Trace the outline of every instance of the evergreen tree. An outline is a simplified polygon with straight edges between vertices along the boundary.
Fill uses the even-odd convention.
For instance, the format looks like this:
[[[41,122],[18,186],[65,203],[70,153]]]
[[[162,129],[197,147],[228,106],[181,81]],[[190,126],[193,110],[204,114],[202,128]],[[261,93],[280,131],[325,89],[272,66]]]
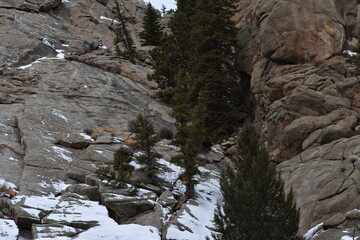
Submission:
[[[177,51],[176,52],[177,47],[175,43],[174,36],[171,34],[164,34],[161,39],[159,46],[150,51],[151,56],[154,61],[154,73],[148,75],[148,79],[156,82],[161,90],[159,97],[164,101],[168,103],[172,103],[172,98],[175,86],[176,86],[175,77],[179,71],[179,67],[181,60]]]
[[[189,57],[189,52],[191,47],[190,36],[190,32],[192,28],[192,19],[194,7],[196,0],[177,0],[177,8],[169,25],[171,33],[164,36],[160,41],[159,46],[152,51],[151,55],[155,63],[154,66],[154,73],[148,76],[149,80],[153,80],[157,82],[162,90],[160,97],[165,101],[169,103],[175,102],[172,98],[176,90],[174,89],[178,80],[187,75],[188,71],[187,69]]]
[[[114,159],[113,163],[111,167],[100,167],[97,171],[99,178],[104,180],[105,179],[109,181],[112,185],[120,187],[126,187],[126,183],[129,183],[134,169],[135,168],[129,164],[132,160],[132,153],[124,147],[120,147],[119,149],[114,152]]]
[[[257,240],[299,240],[300,238],[296,236],[298,230],[299,218],[299,212],[294,202],[292,190],[286,198],[283,187],[283,183],[279,175],[269,161],[268,154],[264,147],[261,147],[258,135],[251,124],[247,122],[239,136],[238,145],[238,157],[235,161],[236,172],[229,167],[223,172],[220,182],[221,189],[224,200],[223,206],[218,206],[214,219],[218,234],[213,234],[213,237],[218,240],[246,240],[250,239]]]
[[[162,37],[162,27],[159,20],[160,20],[161,16],[159,16],[156,10],[152,5],[150,2],[149,2],[145,11],[145,15],[143,21],[144,26],[144,30],[140,35],[140,37],[144,40],[143,45],[146,46],[155,46],[159,45],[161,37]]]
[[[151,180],[155,180],[152,178],[158,173],[159,163],[155,160],[162,156],[153,149],[155,144],[159,139],[155,132],[151,122],[146,119],[142,114],[139,114],[136,119],[130,122],[130,127],[133,132],[137,132],[137,134],[134,138],[135,142],[134,150],[140,151],[136,158],[140,163],[146,166],[142,169]]]
[[[120,9],[120,7],[117,1],[116,2],[115,10],[117,23],[116,23],[114,44],[116,48],[117,55],[132,62],[135,62],[135,59],[136,53],[133,40],[127,28],[127,24],[128,20],[123,14]],[[121,44],[121,49],[119,45],[119,44]]]
[[[234,66],[236,45],[236,31],[234,23],[231,19],[234,13],[234,0],[224,0],[220,1],[212,0],[196,0],[195,11],[193,22],[193,27],[190,35],[192,44],[189,65],[189,78],[190,94],[189,99],[192,105],[202,105],[206,110],[205,115],[199,114],[195,114],[194,118],[203,118],[205,125],[206,136],[209,142],[215,142],[223,138],[234,131],[237,124],[236,115],[236,108],[240,101],[240,95],[239,87],[236,83],[237,77],[237,73]]]

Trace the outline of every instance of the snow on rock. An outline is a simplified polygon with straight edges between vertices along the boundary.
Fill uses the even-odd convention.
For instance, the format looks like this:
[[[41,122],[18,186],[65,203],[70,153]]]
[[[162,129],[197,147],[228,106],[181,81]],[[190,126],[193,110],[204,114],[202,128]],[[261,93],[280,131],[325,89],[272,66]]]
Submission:
[[[207,168],[200,167],[199,169],[201,173],[201,178],[199,178],[199,183],[195,187],[196,194],[194,200],[191,200],[182,207],[177,214],[178,215],[177,220],[172,222],[167,230],[166,239],[181,239],[194,240],[203,239],[207,236],[211,238],[211,232],[210,228],[214,226],[213,219],[215,210],[221,196],[219,181],[219,173],[205,169]]]
[[[94,139],[92,139],[92,137],[85,133],[79,133],[80,137],[81,136],[86,140],[94,141]]]
[[[18,230],[17,226],[13,220],[1,219],[0,220],[0,239],[13,240],[19,239],[18,238],[19,230]]]
[[[343,240],[356,240],[360,237],[356,237],[354,238],[350,236],[344,236],[340,239]]]
[[[110,222],[107,224],[103,224],[100,226],[92,228],[89,230],[80,234],[74,239],[83,240],[96,240],[100,239],[107,240],[137,240],[135,239],[142,240],[159,240],[161,239],[160,235],[158,231],[155,227],[148,226],[144,226],[133,224],[117,225],[115,222],[111,223]]]
[[[173,184],[176,182],[179,177],[184,171],[184,169],[174,164],[169,162],[164,159],[161,158],[157,160],[158,163],[164,167],[166,167],[166,169],[162,169],[157,176],[162,179],[166,182]]]
[[[73,160],[72,158],[67,155],[72,154],[72,152],[66,149],[56,146],[52,146],[53,149],[60,157],[69,162],[72,162]]]
[[[63,115],[61,111],[56,109],[52,109],[52,114],[59,117],[60,118],[62,118],[65,122],[69,122],[69,119]]]
[[[322,229],[323,223],[321,223],[317,225],[312,228],[303,236],[304,240],[309,240],[313,237],[314,237],[316,233]]]
[[[350,56],[354,56],[358,54],[357,53],[350,50],[346,50],[342,52]]]
[[[12,189],[16,189],[17,187],[16,185],[1,178],[0,179],[0,189],[10,189],[8,188]]]
[[[17,195],[12,201],[13,204],[15,204],[22,200],[24,197],[25,199],[25,200],[23,204],[24,207],[30,208],[39,209],[43,211],[52,211],[59,202],[60,198],[61,197],[45,196],[31,196]]]
[[[28,68],[33,67],[31,66],[37,63],[39,63],[43,60],[50,59],[46,57],[42,57],[35,60],[35,61],[29,64],[22,66],[18,67],[18,69],[23,69],[23,70]]]

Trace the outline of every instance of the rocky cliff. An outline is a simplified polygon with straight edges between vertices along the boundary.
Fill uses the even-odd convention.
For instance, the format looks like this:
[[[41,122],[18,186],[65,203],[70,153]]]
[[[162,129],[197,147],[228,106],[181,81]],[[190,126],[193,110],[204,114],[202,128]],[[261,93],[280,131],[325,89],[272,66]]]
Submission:
[[[209,235],[213,211],[219,195],[218,178],[218,167],[204,163],[194,201],[184,204],[184,186],[178,179],[182,169],[170,163],[170,158],[177,153],[177,148],[160,141],[156,147],[163,156],[159,161],[161,170],[158,176],[162,188],[147,184],[143,185],[135,195],[131,189],[123,190],[114,189],[100,182],[95,172],[100,165],[112,162],[114,150],[131,143],[128,121],[133,119],[141,112],[154,124],[156,131],[164,127],[174,129],[173,121],[169,114],[169,108],[153,98],[156,88],[156,84],[147,81],[147,75],[151,70],[147,49],[140,46],[138,37],[145,7],[144,2],[135,0],[119,1],[122,11],[130,21],[130,32],[136,45],[140,60],[135,64],[116,57],[113,41],[115,36],[112,30],[115,24],[114,1],[100,0],[79,0],[75,1],[59,0],[14,1],[0,0],[0,7],[0,156],[0,237],[6,239],[45,239],[49,238],[64,239],[162,239],[199,239]],[[5,192],[14,196],[14,190],[19,191],[13,200],[3,197]],[[224,155],[213,152],[216,161],[220,161]],[[133,162],[135,169],[140,167]]]
[[[292,187],[295,192],[297,203],[301,211],[300,233],[303,234],[316,225],[321,224],[306,235],[307,239],[339,239],[344,235],[353,233],[353,228],[347,232],[343,230],[353,226],[356,216],[349,217],[348,211],[359,208],[359,139],[359,78],[352,75],[351,67],[346,61],[347,55],[344,51],[351,48],[358,40],[359,22],[357,0],[312,0],[308,1],[302,0],[287,1],[283,0],[270,0],[266,1],[256,0],[244,0],[239,5],[239,12],[235,18],[240,29],[238,37],[242,51],[239,56],[239,69],[247,74],[251,80],[255,120],[267,143],[272,161],[279,163],[278,170],[282,172],[287,191]]]
[[[211,222],[214,207],[219,198],[218,173],[218,162],[228,161],[222,151],[232,152],[233,138],[199,157],[203,163],[194,200],[183,204],[183,185],[177,179],[182,170],[168,161],[178,150],[164,141],[158,143],[156,148],[164,156],[160,160],[161,171],[158,177],[164,187],[160,188],[152,185],[143,185],[135,197],[127,191],[115,190],[98,181],[94,173],[100,164],[112,162],[114,150],[129,143],[131,134],[127,129],[127,123],[139,113],[145,114],[154,124],[156,129],[164,127],[173,128],[173,121],[169,115],[169,108],[155,99],[156,85],[145,78],[152,70],[147,48],[141,47],[138,40],[145,3],[135,0],[120,0],[121,9],[131,21],[130,28],[140,59],[136,64],[115,57],[113,28],[115,23],[114,2],[107,0],[26,0],[0,0],[0,136],[0,189],[11,194],[16,185],[19,191],[14,199],[0,198],[0,227],[0,236],[15,240],[19,234],[26,239],[36,238],[87,239],[113,236],[114,230],[123,238],[136,235],[141,239],[201,239],[210,234]],[[256,124],[267,144],[273,162],[277,163],[285,183],[286,190],[293,189],[301,212],[300,232],[307,240],[336,239],[352,235],[360,215],[360,186],[360,136],[360,79],[352,74],[352,66],[346,62],[348,55],[346,51],[356,44],[360,27],[359,6],[355,0],[241,0],[235,18],[239,30],[238,41],[241,50],[237,64],[244,81],[250,81],[251,90],[250,99]]]

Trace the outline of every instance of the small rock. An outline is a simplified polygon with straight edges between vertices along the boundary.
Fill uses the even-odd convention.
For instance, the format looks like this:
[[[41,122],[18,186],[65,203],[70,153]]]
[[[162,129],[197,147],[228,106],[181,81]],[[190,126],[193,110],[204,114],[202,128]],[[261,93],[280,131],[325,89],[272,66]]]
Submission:
[[[41,211],[36,209],[30,208],[17,207],[15,211],[16,211],[15,215],[15,219],[14,219],[18,227],[24,229],[31,229],[32,225],[33,224],[37,224],[41,223],[40,213],[41,214],[42,213]]]
[[[168,190],[166,190],[166,191],[162,193],[158,199],[158,203],[160,204],[164,207],[170,206],[174,205],[176,201],[173,194]]]
[[[335,227],[343,223],[346,219],[345,215],[341,213],[338,213],[333,216],[325,220],[323,224],[323,228],[326,229]]]
[[[360,210],[356,209],[352,209],[354,210],[351,210],[345,213],[346,220],[347,219],[352,220],[356,219],[360,219]]]
[[[100,199],[99,190],[97,186],[92,186],[84,184],[75,184],[70,186],[64,191],[76,193],[82,195],[87,196],[90,200],[95,201],[99,201]]]
[[[229,148],[237,143],[234,141],[227,141],[223,143],[221,143],[221,146],[225,146],[225,147]]]
[[[237,154],[237,146],[235,145],[231,147],[224,153],[228,156],[236,156]]]
[[[32,235],[33,239],[42,238],[48,238],[63,237],[61,236],[68,237],[72,237],[79,233],[83,231],[82,229],[74,228],[69,226],[53,223],[55,224],[33,224],[31,232],[32,232]]]

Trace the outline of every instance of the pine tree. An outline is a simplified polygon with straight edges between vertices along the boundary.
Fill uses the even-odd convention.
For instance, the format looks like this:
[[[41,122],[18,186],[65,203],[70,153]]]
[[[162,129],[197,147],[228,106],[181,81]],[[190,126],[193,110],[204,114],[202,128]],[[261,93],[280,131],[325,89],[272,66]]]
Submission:
[[[206,108],[205,115],[198,114],[196,116],[204,119],[206,135],[210,142],[215,142],[225,137],[234,131],[234,127],[237,125],[236,114],[236,108],[241,100],[239,88],[236,82],[237,78],[237,73],[234,66],[236,49],[236,31],[234,22],[231,19],[234,13],[234,0],[224,0],[220,1],[212,0],[197,0],[196,2],[192,30],[190,34],[192,45],[189,64],[189,77],[190,93],[189,100],[196,105],[202,105]]]
[[[132,160],[132,153],[127,149],[123,147],[118,148],[114,153],[114,160],[112,166],[102,167],[100,167],[97,171],[99,178],[104,180],[105,179],[109,181],[112,185],[119,187],[126,187],[128,182],[129,183],[130,183],[130,179],[132,175],[134,168],[130,163]]]
[[[150,2],[149,2],[145,11],[145,15],[143,20],[144,30],[140,35],[140,36],[144,41],[142,45],[147,46],[155,46],[159,45],[161,37],[162,37],[162,27],[159,20],[160,20],[161,16],[159,16],[156,10],[152,5]]]
[[[127,28],[127,24],[128,20],[123,14],[120,9],[120,7],[117,1],[116,2],[115,11],[116,15],[116,19],[117,21],[115,31],[114,29],[116,37],[115,35],[114,43],[116,50],[118,56],[128,60],[132,62],[135,62],[136,53],[133,40]],[[121,48],[120,49],[119,44],[121,44]]]
[[[176,92],[175,88],[177,84],[177,81],[187,75],[188,71],[187,69],[189,57],[189,52],[191,47],[190,36],[190,32],[193,24],[191,24],[194,7],[196,0],[177,0],[177,8],[169,25],[172,34],[165,34],[161,40],[159,46],[152,51],[151,50],[151,55],[155,63],[154,66],[154,73],[148,76],[149,80],[153,80],[157,82],[162,90],[160,97],[166,102],[171,103],[175,102],[172,98]]]
[[[137,132],[137,134],[134,138],[135,142],[134,150],[140,151],[136,158],[140,163],[145,165],[143,169],[144,173],[152,180],[154,180],[154,176],[158,173],[159,164],[156,160],[162,156],[153,149],[155,144],[159,139],[155,132],[153,127],[150,121],[145,118],[142,114],[139,114],[136,119],[130,122],[130,127],[133,132]]]
[[[298,230],[299,218],[299,212],[294,202],[292,191],[286,197],[283,189],[284,185],[280,177],[276,172],[275,168],[270,164],[267,151],[260,144],[259,137],[251,124],[248,121],[244,126],[239,138],[238,145],[238,157],[235,162],[236,171],[228,167],[223,173],[220,182],[221,189],[223,196],[224,202],[222,206],[218,206],[214,219],[218,234],[213,234],[214,239],[221,240],[246,240],[250,239],[255,240],[299,240],[300,238],[296,236]]]

